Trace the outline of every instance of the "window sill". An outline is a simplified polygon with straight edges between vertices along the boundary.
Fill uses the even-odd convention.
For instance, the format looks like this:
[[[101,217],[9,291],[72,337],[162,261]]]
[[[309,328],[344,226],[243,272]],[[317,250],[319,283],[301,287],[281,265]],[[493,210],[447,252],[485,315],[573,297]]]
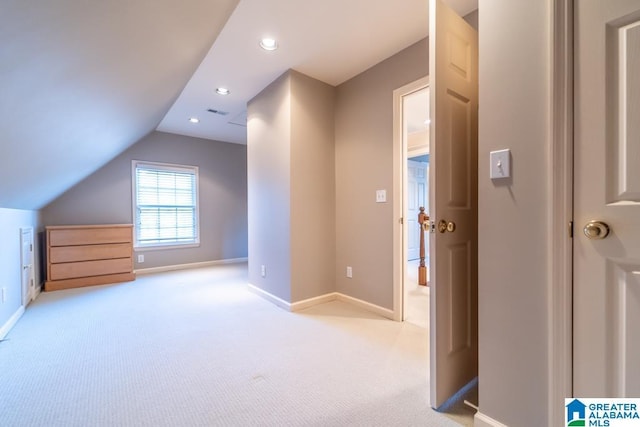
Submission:
[[[159,250],[182,249],[200,247],[200,243],[198,241],[197,243],[179,244],[155,245],[150,245],[134,246],[134,251],[137,252],[152,251]]]

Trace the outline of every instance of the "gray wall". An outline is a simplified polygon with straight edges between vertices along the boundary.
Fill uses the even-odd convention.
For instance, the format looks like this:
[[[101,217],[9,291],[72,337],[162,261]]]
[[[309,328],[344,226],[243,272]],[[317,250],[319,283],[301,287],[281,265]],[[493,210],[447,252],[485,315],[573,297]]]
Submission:
[[[550,275],[548,260],[548,208],[551,198],[548,186],[550,138],[548,130],[550,97],[550,0],[529,2],[514,2],[510,0],[482,0],[480,5],[479,62],[480,93],[479,130],[479,356],[480,412],[504,424],[514,426],[547,426],[548,402],[548,304],[547,285]],[[512,149],[512,179],[505,185],[492,182],[489,178],[489,151],[504,148]]]
[[[337,87],[335,126],[336,216],[336,274],[336,291],[393,310],[393,197],[393,91],[428,74],[428,42],[424,39]],[[377,189],[387,189],[387,203],[375,203],[375,193]],[[346,266],[353,266],[353,279],[348,279],[345,274]]]
[[[295,302],[335,291],[334,273],[335,269],[335,164],[334,137],[334,109],[335,91],[334,87],[294,71],[291,74],[291,204],[292,252],[291,256],[292,276],[292,301]]]
[[[291,203],[290,174],[290,140],[291,118],[290,74],[286,73],[271,84],[248,103],[247,155],[248,173],[249,272],[249,282],[255,286],[286,301],[291,302],[291,232],[290,225]],[[266,277],[261,277],[261,265],[266,267]]]
[[[39,216],[37,211],[0,208],[0,256],[0,288],[5,288],[5,295],[6,299],[4,303],[0,300],[0,329],[18,311],[21,306],[21,236],[20,227],[33,227],[35,248],[34,253],[34,272],[36,285],[41,283],[39,264],[41,257],[41,248],[38,244]]]
[[[42,209],[42,220],[45,225],[58,225],[116,223],[132,223],[132,160],[139,160],[199,166],[200,246],[192,248],[153,250],[143,250],[136,252],[145,254],[145,264],[138,264],[136,259],[136,269],[247,257],[246,150],[245,146],[159,132],[153,132]]]
[[[294,302],[334,292],[335,234],[334,114],[334,98],[335,88],[292,70],[287,72],[248,103],[248,120],[249,280],[253,285],[288,302]],[[266,277],[261,277],[261,265],[266,267]]]

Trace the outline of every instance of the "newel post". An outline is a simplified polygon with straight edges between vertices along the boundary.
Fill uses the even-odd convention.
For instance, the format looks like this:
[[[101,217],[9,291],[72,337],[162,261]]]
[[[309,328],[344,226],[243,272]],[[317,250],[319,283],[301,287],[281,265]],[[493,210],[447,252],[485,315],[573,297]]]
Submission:
[[[428,229],[429,220],[429,216],[424,212],[425,208],[423,207],[419,207],[420,212],[418,215],[418,221],[420,225],[419,229],[420,235],[420,262],[418,270],[418,284],[422,286],[427,286],[427,269],[425,263],[425,251],[424,230]]]

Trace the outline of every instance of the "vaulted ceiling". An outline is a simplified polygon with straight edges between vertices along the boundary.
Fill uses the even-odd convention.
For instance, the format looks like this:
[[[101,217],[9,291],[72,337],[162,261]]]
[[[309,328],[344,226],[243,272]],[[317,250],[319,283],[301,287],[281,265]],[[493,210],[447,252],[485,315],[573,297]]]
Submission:
[[[295,0],[117,0],[92,1],[71,0],[7,0],[0,6],[0,208],[39,209],[155,129],[237,143],[246,142],[246,131],[243,124],[246,102],[287,69],[292,68],[333,85],[339,84],[427,35],[427,0],[326,0],[318,2]],[[477,9],[477,0],[448,0],[449,4],[461,15]],[[279,38],[280,50],[265,53],[258,46],[259,38],[267,35]],[[213,93],[217,86],[229,87],[231,95],[223,98]],[[215,116],[205,112],[209,107],[229,112],[227,116]],[[197,127],[187,121],[192,115],[202,118]]]
[[[122,0],[100,1],[64,0],[2,1],[0,16],[0,207],[38,209],[156,128],[206,54],[239,0]]]

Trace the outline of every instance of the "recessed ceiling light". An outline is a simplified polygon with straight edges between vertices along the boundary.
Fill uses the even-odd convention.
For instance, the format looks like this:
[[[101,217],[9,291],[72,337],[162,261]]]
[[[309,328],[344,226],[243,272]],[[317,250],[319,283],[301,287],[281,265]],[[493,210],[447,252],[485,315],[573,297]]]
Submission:
[[[220,94],[221,95],[229,95],[230,93],[230,91],[226,88],[220,87],[216,89],[216,93]]]
[[[272,51],[277,49],[278,48],[278,44],[276,40],[271,38],[263,38],[260,42],[260,46],[265,50]]]
[[[195,117],[191,117],[190,119],[189,117],[189,122],[192,123],[199,123],[199,119]]]

